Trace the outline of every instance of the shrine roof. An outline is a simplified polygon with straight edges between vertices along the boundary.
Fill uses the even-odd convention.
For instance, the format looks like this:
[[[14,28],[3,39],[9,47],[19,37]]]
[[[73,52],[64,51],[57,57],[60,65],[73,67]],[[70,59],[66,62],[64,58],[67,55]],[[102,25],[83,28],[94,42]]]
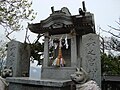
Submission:
[[[71,15],[71,14],[67,8],[65,7],[64,7],[60,10],[56,11],[52,10],[52,14],[50,14],[50,15],[47,19],[43,20],[42,19],[40,23],[30,24],[28,24],[28,28],[29,28],[31,32],[39,34],[42,33],[49,32],[50,35],[62,34],[71,33],[71,29],[72,30],[74,29],[77,34],[81,34],[82,36],[82,34],[91,33],[95,33],[94,15],[93,14],[89,12],[85,12],[85,15]]]

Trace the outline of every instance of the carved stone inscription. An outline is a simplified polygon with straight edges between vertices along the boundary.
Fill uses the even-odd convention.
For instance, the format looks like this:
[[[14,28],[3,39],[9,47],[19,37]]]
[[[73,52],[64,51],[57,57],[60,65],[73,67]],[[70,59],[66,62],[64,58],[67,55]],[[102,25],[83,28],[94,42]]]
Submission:
[[[6,61],[7,68],[13,67],[12,68],[14,72],[13,73],[14,76],[16,74],[16,70],[17,66],[16,67],[17,63],[16,65],[17,61],[17,55],[18,47],[18,43],[17,43],[13,41],[8,43],[7,57],[7,63]]]
[[[9,47],[9,52],[8,56],[9,58],[9,62],[10,66],[14,65],[13,62],[15,61],[16,57],[15,53],[17,52],[15,52],[17,48],[14,42],[13,44],[12,42],[11,47]]]
[[[82,50],[83,48],[82,59],[82,66],[88,73],[91,79],[95,80],[100,86],[101,84],[100,85],[101,81],[101,68],[100,53],[99,39],[98,36],[95,34],[86,34],[88,35],[84,35],[82,38],[82,43],[83,47]]]
[[[13,76],[22,76],[24,74],[29,74],[29,64],[30,52],[30,48],[22,43],[21,43],[17,41],[12,41],[8,43],[7,54],[7,60],[6,64],[7,68],[13,67],[12,68],[13,72]]]

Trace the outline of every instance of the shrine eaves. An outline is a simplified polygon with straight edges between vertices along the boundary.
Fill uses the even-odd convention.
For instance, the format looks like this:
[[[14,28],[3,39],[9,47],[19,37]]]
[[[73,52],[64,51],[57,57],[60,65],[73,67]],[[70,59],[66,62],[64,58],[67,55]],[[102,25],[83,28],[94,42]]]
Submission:
[[[95,29],[94,16],[92,13],[86,11],[85,3],[83,1],[82,5],[83,3],[83,8],[81,8],[83,9],[79,8],[79,14],[77,15],[71,15],[71,14],[68,8],[64,7],[60,10],[55,11],[53,6],[52,8],[51,6],[51,10],[52,12],[49,17],[44,20],[41,20],[40,23],[28,24],[28,28],[29,28],[31,32],[39,34],[44,34],[45,32],[49,32],[49,35],[65,34],[73,33],[73,32],[79,35],[84,35],[90,33],[95,33]]]

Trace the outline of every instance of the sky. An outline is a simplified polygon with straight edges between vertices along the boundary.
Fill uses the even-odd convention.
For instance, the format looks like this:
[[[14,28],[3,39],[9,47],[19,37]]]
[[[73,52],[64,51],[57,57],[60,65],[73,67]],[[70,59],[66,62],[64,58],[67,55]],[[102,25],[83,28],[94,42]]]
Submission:
[[[120,4],[119,6],[120,0],[85,0],[87,11],[88,11],[94,14],[95,20],[96,30],[98,26],[99,26],[105,29],[108,29],[108,26],[106,25],[112,25],[116,27],[116,25],[115,21],[118,21],[118,19],[120,16]],[[74,15],[78,14],[78,9],[82,7],[82,0],[42,0],[44,1],[33,0],[33,6],[36,12],[37,10],[38,14],[38,18],[37,16],[35,22],[39,22],[39,21],[44,19],[48,17],[51,12],[51,8],[49,7],[54,6],[55,10],[59,10],[63,7],[67,7],[73,16]]]
[[[98,30],[98,26],[99,26],[104,29],[106,30],[110,30],[111,29],[107,26],[110,25],[115,27],[119,27],[118,26],[115,21],[118,21],[120,17],[120,0],[84,0],[86,5],[86,7],[87,11],[93,13],[94,15],[95,21],[95,25],[97,33],[101,32],[99,33],[104,36],[108,35],[108,36],[110,35],[106,33]],[[82,2],[83,0],[31,0],[33,1],[32,9],[33,8],[36,13],[37,11],[37,14],[36,19],[29,23],[38,23],[42,20],[46,19],[51,13],[51,8],[53,5],[55,10],[59,10],[63,7],[67,7],[71,13],[72,15],[76,15],[79,14],[78,9],[81,8],[82,8]],[[14,32],[10,37],[22,42],[24,41],[24,38],[23,38],[25,35],[25,30],[18,32]],[[30,36],[29,37],[32,43],[35,38],[36,38],[36,34],[34,34],[30,32],[29,31]],[[27,27],[27,24],[26,25]]]

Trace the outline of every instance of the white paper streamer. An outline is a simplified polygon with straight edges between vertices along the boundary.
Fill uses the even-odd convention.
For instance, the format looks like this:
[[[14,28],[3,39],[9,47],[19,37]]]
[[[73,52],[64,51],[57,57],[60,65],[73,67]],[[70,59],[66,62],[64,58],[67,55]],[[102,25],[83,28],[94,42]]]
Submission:
[[[52,66],[56,66],[57,58],[56,58],[53,63]]]
[[[58,44],[59,43],[54,43],[55,50],[56,48],[57,50]]]
[[[65,40],[65,44],[63,44],[67,47],[65,48],[68,49],[68,43],[67,36],[66,34]]]
[[[54,46],[53,41],[54,40],[50,38],[49,43],[49,47],[50,47]]]

